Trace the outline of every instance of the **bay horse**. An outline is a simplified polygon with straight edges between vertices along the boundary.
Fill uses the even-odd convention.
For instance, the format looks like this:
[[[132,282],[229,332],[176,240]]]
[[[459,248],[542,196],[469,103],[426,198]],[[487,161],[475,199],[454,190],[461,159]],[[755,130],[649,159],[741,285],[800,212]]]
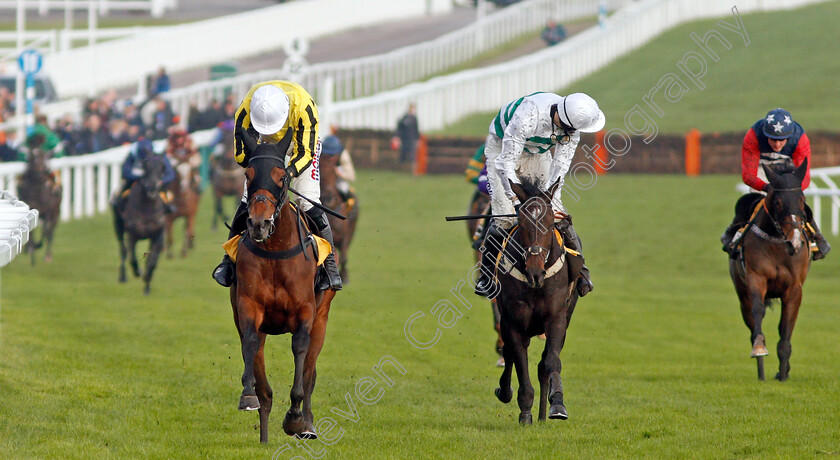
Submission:
[[[472,216],[490,214],[490,196],[476,189],[471,199],[467,214]],[[504,358],[502,353],[503,341],[501,335],[500,323],[501,317],[496,300],[490,299],[493,316],[494,329],[497,335],[495,346],[495,351],[500,356],[496,364],[499,367],[504,366]],[[489,219],[466,219],[469,240],[474,243],[475,238],[479,237],[478,232],[478,228],[480,224],[484,226],[489,225]],[[475,261],[479,262],[481,258],[481,251],[475,250]]]
[[[120,208],[114,210],[114,224],[116,236],[119,244],[121,261],[119,272],[119,282],[126,282],[125,259],[130,252],[130,263],[135,277],[141,276],[136,253],[136,245],[139,240],[149,239],[149,249],[146,255],[145,271],[142,276],[144,283],[144,295],[150,294],[150,282],[164,245],[165,205],[161,195],[165,188],[163,181],[166,166],[164,156],[149,152],[141,161],[144,172],[142,177],[132,184]]]
[[[199,169],[201,160],[197,153],[187,156],[180,156],[176,154],[169,156],[176,174],[176,180],[171,183],[169,189],[173,197],[174,212],[167,214],[166,219],[166,245],[167,257],[172,258],[173,234],[173,226],[175,219],[184,218],[184,240],[181,252],[181,257],[186,257],[188,250],[194,248],[194,236],[195,220],[201,195]]]
[[[273,393],[266,376],[264,350],[266,335],[292,333],[291,347],[294,358],[294,375],[290,393],[290,405],[283,422],[284,433],[310,439],[316,438],[311,402],[316,378],[316,362],[324,342],[327,320],[334,291],[315,291],[316,263],[309,235],[304,228],[301,213],[290,205],[287,193],[291,177],[284,168],[283,160],[287,145],[260,143],[239,127],[248,161],[245,173],[248,195],[248,210],[247,229],[238,244],[236,260],[236,281],[230,289],[230,298],[235,323],[240,337],[244,368],[242,379],[243,389],[239,403],[239,410],[259,410],[261,443],[268,443],[268,422],[273,400]]]
[[[777,347],[779,370],[775,377],[779,381],[787,381],[790,369],[791,337],[802,300],[802,290],[810,265],[810,247],[805,227],[807,220],[804,194],[800,186],[808,170],[807,158],[795,171],[785,170],[776,171],[764,165],[764,170],[771,187],[743,238],[743,246],[737,257],[729,261],[730,275],[739,299],[744,322],[750,330],[751,356],[757,360],[758,379],[764,380],[764,358],[768,353],[761,325],[766,309],[774,298],[781,299],[782,310],[779,326],[780,338]]]
[[[353,197],[354,202],[352,208],[348,202],[343,199],[338,189],[338,175],[337,171],[340,155],[321,155],[319,160],[320,176],[320,200],[323,205],[336,211],[340,214],[348,218],[340,219],[328,213],[329,224],[332,229],[338,263],[342,280],[346,283],[348,278],[347,272],[348,250],[353,238],[359,214],[358,196]]]
[[[528,348],[532,337],[545,333],[546,341],[541,360],[538,365],[538,376],[540,385],[539,420],[568,418],[562,391],[560,353],[564,344],[567,330],[578,296],[566,259],[566,250],[555,235],[551,198],[560,182],[553,184],[545,194],[533,183],[524,180],[522,184],[509,183],[522,204],[518,210],[518,226],[514,228],[505,245],[497,272],[498,294],[496,298],[501,315],[501,329],[505,366],[495,393],[500,402],[507,403],[512,400],[511,376],[512,366],[516,368],[519,386],[517,399],[520,410],[519,423],[526,425],[532,424],[531,410],[534,398],[534,390],[530,380],[528,365]],[[547,402],[551,407],[546,411]]]
[[[232,196],[238,201],[242,195],[244,178],[241,167],[237,164],[234,158],[234,151],[233,130],[226,130],[222,142],[216,147],[223,149],[222,153],[213,157],[213,164],[211,170],[211,179],[215,203],[211,227],[213,230],[217,230],[219,220],[224,221],[229,220],[228,216],[224,214],[223,205],[223,199],[227,196]]]
[[[52,243],[55,229],[59,219],[60,206],[62,198],[62,185],[49,167],[48,162],[51,156],[51,152],[41,148],[44,141],[44,135],[34,135],[27,143],[28,150],[27,161],[27,167],[19,179],[18,192],[21,200],[27,203],[33,209],[37,209],[39,213],[39,227],[41,231],[40,238],[37,244],[32,238],[27,244],[27,250],[31,256],[31,265],[36,265],[36,250],[42,247],[46,242],[45,262],[52,262]]]

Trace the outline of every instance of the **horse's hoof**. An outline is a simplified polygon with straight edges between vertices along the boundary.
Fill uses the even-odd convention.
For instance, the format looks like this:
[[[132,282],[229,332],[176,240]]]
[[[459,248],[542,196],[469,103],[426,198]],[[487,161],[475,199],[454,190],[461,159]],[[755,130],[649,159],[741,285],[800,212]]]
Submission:
[[[118,280],[121,283],[126,283],[127,281],[127,279],[125,275],[124,274],[120,276]]]
[[[305,428],[298,436],[302,439],[317,439],[317,435],[315,431],[314,427],[311,423],[307,423]]]
[[[760,346],[753,347],[750,357],[755,358],[763,356],[767,356],[769,354],[768,351],[764,345],[758,345]]]
[[[783,375],[780,373],[776,373],[776,374],[774,378],[779,381],[782,382],[786,381],[788,378],[788,376],[787,375]]]
[[[249,411],[257,410],[261,407],[258,399],[256,395],[244,395],[240,398],[238,410]]]
[[[532,425],[532,416],[531,412],[521,412],[519,416],[519,423],[523,425]]]
[[[144,296],[146,296],[150,295],[150,286],[145,286],[143,292]]]
[[[496,367],[504,367],[505,365],[505,361],[503,357],[500,357],[496,363]]]
[[[285,433],[290,436],[297,435],[300,437],[311,428],[307,426],[302,414],[303,413],[292,413],[292,411],[288,411],[285,416],[282,425]],[[311,429],[313,436],[314,434],[314,429]]]
[[[494,392],[496,396],[501,402],[505,403],[509,403],[512,398],[512,388],[508,387],[505,392],[500,388],[496,388],[495,392]]]
[[[567,410],[563,404],[553,404],[550,406],[548,418],[551,419],[567,420],[568,418]]]

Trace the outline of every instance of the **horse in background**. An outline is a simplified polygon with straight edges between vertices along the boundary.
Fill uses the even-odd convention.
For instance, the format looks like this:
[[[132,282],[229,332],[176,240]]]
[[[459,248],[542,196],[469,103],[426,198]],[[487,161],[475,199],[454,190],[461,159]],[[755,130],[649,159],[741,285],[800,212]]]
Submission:
[[[290,406],[282,424],[286,434],[306,439],[317,438],[311,404],[316,378],[316,362],[324,342],[328,315],[335,291],[315,291],[315,279],[318,268],[313,242],[304,225],[300,210],[289,204],[288,189],[291,178],[283,162],[287,145],[260,143],[240,128],[248,163],[245,173],[249,199],[247,229],[236,245],[236,281],[229,290],[235,325],[240,337],[244,368],[242,379],[243,388],[238,407],[242,410],[259,410],[260,442],[268,443],[268,421],[273,402],[273,392],[268,382],[265,368],[264,348],[267,335],[292,333],[291,346],[294,357],[294,375],[290,393]]]
[[[166,161],[162,155],[149,153],[141,161],[144,173],[142,177],[133,183],[121,205],[114,213],[114,224],[120,250],[121,261],[119,273],[119,282],[126,282],[125,259],[130,252],[130,263],[135,277],[141,276],[136,253],[136,245],[139,240],[148,239],[150,243],[146,258],[145,270],[142,277],[144,284],[144,295],[150,294],[150,283],[161,252],[164,246],[164,231],[166,220],[166,206],[161,196],[166,190],[163,180],[166,169]]]
[[[215,202],[211,228],[217,230],[219,219],[223,222],[230,219],[223,211],[223,197],[232,196],[238,200],[242,196],[244,177],[242,168],[237,164],[234,158],[234,138],[232,130],[226,130],[222,140],[215,148],[222,149],[221,153],[212,156],[211,180]]]
[[[474,193],[469,206],[467,214],[472,216],[489,214],[491,201],[490,196],[477,189]],[[495,299],[490,300],[493,316],[493,322],[497,337],[495,345],[495,350],[499,357],[496,363],[497,367],[503,367],[505,362],[502,351],[503,347],[503,341],[501,335],[501,329],[500,325],[501,317],[497,303]],[[489,224],[489,218],[484,219],[466,219],[468,236],[474,245],[477,239],[482,237],[484,227]],[[474,250],[475,261],[480,263],[481,255],[480,250]]]
[[[739,299],[743,320],[751,332],[750,339],[752,346],[751,356],[757,360],[758,379],[764,380],[764,358],[768,353],[761,325],[766,309],[774,298],[781,299],[782,308],[779,326],[780,338],[777,347],[779,370],[775,377],[779,381],[788,380],[790,370],[791,338],[802,300],[802,288],[809,270],[811,257],[807,231],[805,227],[808,221],[805,208],[805,199],[801,186],[808,169],[807,158],[795,171],[781,170],[777,173],[771,168],[763,167],[772,189],[760,203],[751,203],[753,207],[761,205],[748,225],[741,250],[737,257],[729,260],[730,275]],[[751,197],[745,194],[738,204]]]
[[[534,397],[528,366],[528,348],[532,337],[545,333],[547,339],[538,369],[540,387],[539,420],[568,418],[562,391],[560,353],[564,345],[567,329],[578,298],[574,280],[570,280],[570,270],[566,258],[566,251],[556,231],[550,198],[559,185],[559,180],[545,194],[534,184],[524,182],[520,185],[511,182],[511,188],[522,204],[518,210],[518,225],[512,229],[504,245],[497,272],[497,300],[501,316],[501,329],[505,366],[495,393],[500,402],[507,403],[512,399],[511,377],[513,365],[516,369],[519,385],[518,394],[519,422],[528,425],[532,423],[531,409]],[[547,402],[551,407],[546,411]]]
[[[194,248],[194,238],[195,220],[199,205],[201,194],[200,172],[201,158],[188,135],[184,132],[176,131],[170,135],[167,153],[176,174],[176,180],[170,184],[169,190],[172,194],[174,211],[166,215],[166,250],[168,258],[172,258],[173,234],[173,223],[180,218],[184,218],[184,240],[181,252],[181,257],[186,257],[188,250]]]
[[[49,169],[48,163],[52,153],[41,148],[45,140],[43,135],[34,135],[27,142],[27,167],[19,179],[18,193],[20,199],[39,212],[39,218],[40,238],[37,243],[32,239],[27,243],[26,250],[30,253],[32,266],[36,265],[36,256],[35,251],[40,248],[46,243],[45,262],[52,262],[52,244],[55,228],[59,219],[60,206],[62,198],[62,186],[56,174]]]
[[[348,218],[343,220],[328,214],[329,222],[332,229],[338,263],[342,280],[346,283],[348,279],[347,265],[348,261],[348,250],[353,238],[359,214],[358,198],[354,194],[346,200],[342,196],[338,188],[338,166],[340,155],[321,155],[319,160],[321,193],[320,200],[323,205]]]

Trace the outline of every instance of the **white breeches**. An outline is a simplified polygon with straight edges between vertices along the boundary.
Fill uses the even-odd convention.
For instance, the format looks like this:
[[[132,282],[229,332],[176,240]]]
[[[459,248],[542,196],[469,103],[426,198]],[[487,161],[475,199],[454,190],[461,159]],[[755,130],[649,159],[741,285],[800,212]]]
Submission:
[[[518,204],[518,199],[508,197],[495,164],[495,160],[501,152],[502,140],[493,134],[489,134],[486,140],[485,149],[488,183],[488,188],[490,192],[492,209],[493,214],[515,214],[514,199]],[[517,160],[515,170],[520,181],[527,180],[536,184],[542,189],[547,188],[553,160],[549,151],[543,154],[537,155],[522,153]],[[566,212],[560,199],[561,187],[559,187],[552,198],[552,211]],[[495,222],[504,229],[510,228],[517,219],[513,217],[504,217],[502,218],[494,218]]]

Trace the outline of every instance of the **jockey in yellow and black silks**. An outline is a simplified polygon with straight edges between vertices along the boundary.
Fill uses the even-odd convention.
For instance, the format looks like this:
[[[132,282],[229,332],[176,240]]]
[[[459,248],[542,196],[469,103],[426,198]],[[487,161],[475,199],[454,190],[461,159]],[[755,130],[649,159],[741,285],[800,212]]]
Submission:
[[[333,245],[332,232],[327,218],[323,210],[313,205],[310,201],[320,203],[320,181],[318,165],[321,147],[319,135],[318,108],[309,93],[298,84],[286,81],[274,80],[254,84],[244,97],[234,116],[234,131],[240,127],[259,136],[259,142],[288,144],[284,163],[288,172],[292,177],[291,187],[308,200],[299,197],[296,204],[313,219],[321,235]],[[332,252],[323,263],[328,276],[323,279],[319,289],[341,290],[342,285],[335,259]],[[213,278],[222,286],[231,286],[234,280],[235,268],[232,260],[227,255],[213,273]],[[231,226],[230,238],[244,231],[247,217],[247,190],[245,190],[240,205],[235,214]],[[248,160],[243,141],[235,137],[234,144],[235,161],[243,167],[247,167]]]

